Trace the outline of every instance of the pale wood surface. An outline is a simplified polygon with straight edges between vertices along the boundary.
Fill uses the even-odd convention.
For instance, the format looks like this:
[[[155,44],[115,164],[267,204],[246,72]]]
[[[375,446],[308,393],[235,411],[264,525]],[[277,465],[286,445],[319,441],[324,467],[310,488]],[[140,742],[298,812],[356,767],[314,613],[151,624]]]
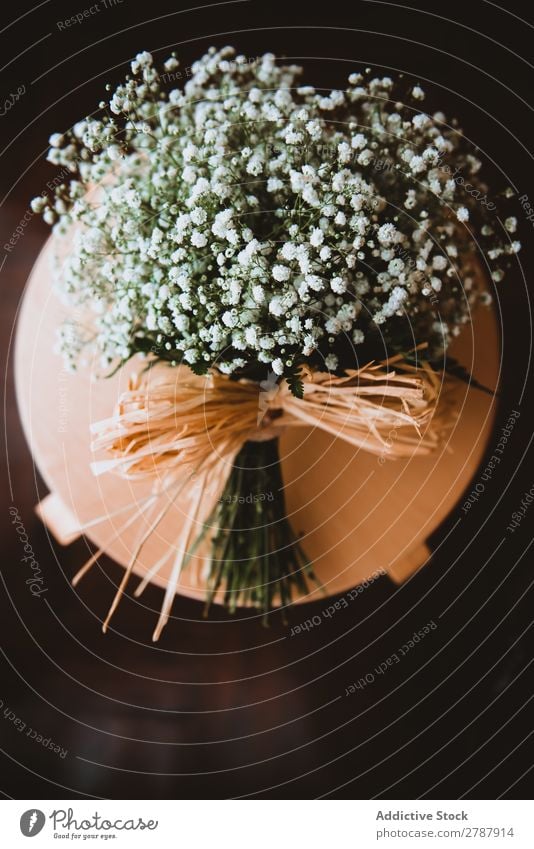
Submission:
[[[340,593],[362,582],[378,570],[384,570],[397,582],[403,581],[419,568],[430,554],[425,541],[451,511],[472,478],[479,463],[492,425],[495,402],[490,396],[459,383],[455,391],[457,422],[447,446],[435,455],[380,463],[377,458],[326,434],[299,427],[282,438],[283,467],[289,516],[295,528],[304,533],[304,545],[328,594]],[[131,363],[111,379],[96,379],[89,368],[72,375],[64,372],[60,356],[53,353],[56,330],[66,312],[52,290],[49,241],[32,271],[19,321],[16,348],[16,379],[18,400],[25,431],[39,469],[51,491],[67,507],[69,521],[65,541],[72,539],[72,516],[82,524],[144,498],[149,492],[149,484],[134,484],[109,474],[96,478],[90,472],[89,423],[108,417],[135,364]],[[499,365],[499,343],[495,317],[491,310],[478,310],[473,327],[467,327],[451,351],[484,385],[496,386]],[[134,572],[142,577],[176,537],[189,505],[186,495],[177,502],[144,548]],[[127,563],[140,529],[133,526],[110,541],[129,512],[93,526],[86,535],[124,567]],[[193,598],[203,598],[203,564],[199,557],[182,575],[178,591]],[[55,508],[41,514],[62,539],[61,512]],[[164,587],[172,559],[153,581]],[[301,601],[318,598],[316,592]]]

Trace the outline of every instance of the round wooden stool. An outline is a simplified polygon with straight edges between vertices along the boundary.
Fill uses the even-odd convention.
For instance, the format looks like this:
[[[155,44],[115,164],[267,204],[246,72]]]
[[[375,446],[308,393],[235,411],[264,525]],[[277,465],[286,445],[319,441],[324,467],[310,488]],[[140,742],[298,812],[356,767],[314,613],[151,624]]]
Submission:
[[[469,484],[482,457],[492,424],[496,399],[459,381],[454,388],[456,419],[448,441],[435,455],[384,461],[324,433],[303,428],[290,429],[280,440],[288,513],[295,530],[303,533],[303,546],[328,594],[341,593],[384,571],[396,582],[402,582],[423,564],[429,556],[426,540],[452,510]],[[84,531],[89,539],[125,567],[140,535],[137,522],[121,530],[132,510],[122,509],[140,502],[150,494],[150,483],[133,483],[110,474],[94,477],[90,469],[90,423],[111,416],[118,394],[126,388],[129,375],[137,369],[134,359],[110,379],[95,379],[96,369],[89,367],[72,375],[64,370],[61,357],[54,353],[56,331],[67,313],[52,290],[51,239],[42,251],[31,273],[19,321],[16,346],[16,375],[17,393],[25,432],[37,464],[51,492],[36,509],[59,542],[67,544]],[[484,385],[495,388],[500,360],[497,324],[492,310],[480,309],[450,351]],[[174,540],[188,510],[188,493],[179,498],[143,548],[133,572],[142,577],[159,560]],[[200,556],[184,569],[178,585],[179,592],[194,598],[204,597],[204,572]],[[172,558],[152,580],[165,588]],[[317,600],[316,589],[300,601]],[[93,519],[108,517],[91,525]]]

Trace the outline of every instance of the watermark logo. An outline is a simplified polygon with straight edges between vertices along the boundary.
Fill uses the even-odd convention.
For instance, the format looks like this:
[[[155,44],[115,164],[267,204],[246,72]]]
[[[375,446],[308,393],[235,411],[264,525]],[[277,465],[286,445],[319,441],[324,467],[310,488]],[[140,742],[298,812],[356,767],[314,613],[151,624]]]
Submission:
[[[4,117],[14,106],[18,101],[26,92],[26,88],[24,84],[20,84],[15,92],[11,92],[0,107],[0,117]]]
[[[12,524],[16,525],[15,529],[19,536],[19,540],[24,547],[25,556],[21,557],[21,562],[27,563],[29,560],[29,567],[32,573],[26,580],[26,584],[29,585],[29,590],[34,597],[39,597],[49,589],[44,585],[44,578],[39,564],[35,557],[34,552],[24,525],[17,508],[15,507],[10,507],[9,512],[12,517]]]
[[[23,835],[27,837],[33,837],[40,833],[44,826],[46,820],[45,815],[40,809],[30,809],[23,813],[20,819],[20,829]]]

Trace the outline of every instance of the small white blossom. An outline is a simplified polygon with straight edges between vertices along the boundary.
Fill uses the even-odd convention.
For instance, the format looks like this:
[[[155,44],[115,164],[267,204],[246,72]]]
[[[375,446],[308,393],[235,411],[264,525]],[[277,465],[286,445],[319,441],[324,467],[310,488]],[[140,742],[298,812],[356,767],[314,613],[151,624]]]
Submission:
[[[403,271],[404,267],[404,262],[399,258],[395,258],[389,262],[388,267],[388,272],[393,276],[397,276]]]
[[[457,207],[457,221],[468,222],[487,189],[477,176],[482,163],[465,149],[466,139],[440,112],[432,116],[402,104],[406,96],[391,79],[351,73],[346,91],[322,92],[300,84],[298,67],[279,64],[270,53],[251,64],[228,48],[212,49],[192,65],[183,88],[166,92],[150,52],[139,53],[132,62],[132,77],[115,87],[99,115],[77,122],[72,131],[51,135],[48,159],[63,171],[52,193],[32,200],[31,211],[42,214],[58,236],[76,231],[58,266],[58,287],[70,302],[88,312],[88,343],[108,366],[139,351],[163,352],[198,367],[215,362],[222,373],[230,375],[258,363],[282,377],[301,358],[327,349],[324,368],[337,371],[355,365],[331,353],[338,334],[347,334],[354,344],[381,345],[377,325],[386,325],[388,344],[396,349],[395,318],[406,313],[416,340],[428,342],[428,353],[440,354],[482,298],[468,248],[469,230],[452,224],[448,210]],[[508,263],[521,244],[503,240],[487,222],[480,230],[491,242],[483,247],[489,261]],[[62,347],[71,361],[81,350],[80,340],[63,338]],[[454,175],[467,175],[474,192],[470,195]],[[518,220],[510,216],[505,222],[506,233],[515,234]],[[163,66],[169,75],[179,66],[174,55]],[[410,97],[421,102],[424,92],[415,85]],[[433,294],[440,292],[438,328]],[[502,279],[502,269],[496,268],[493,279]],[[458,274],[465,286],[459,293]]]
[[[391,223],[388,223],[381,226],[378,230],[377,236],[380,243],[385,245],[389,245],[397,240],[397,231],[395,226]]]
[[[319,228],[313,228],[310,237],[310,241],[311,245],[315,247],[319,247],[323,243],[324,239],[324,235],[323,231]]]
[[[340,277],[334,277],[330,283],[332,291],[337,294],[342,294],[346,291],[347,287],[346,282]]]
[[[252,288],[252,293],[254,298],[257,303],[261,304],[266,300],[266,296],[264,288],[260,285],[254,285]]]
[[[437,255],[433,257],[432,264],[433,270],[443,270],[447,268],[448,264],[447,258],[442,255]]]
[[[513,217],[509,217],[505,220],[504,225],[507,231],[511,233],[515,233],[517,228],[517,218],[512,216]]]
[[[276,281],[281,282],[288,280],[290,275],[290,269],[286,266],[278,264],[273,267],[272,271],[272,275]]]
[[[328,354],[325,358],[325,365],[328,370],[333,371],[337,369],[339,364],[337,356],[333,354]]]
[[[194,225],[201,225],[207,221],[207,215],[206,210],[200,207],[196,207],[191,210],[190,214],[190,218]]]
[[[207,238],[205,234],[195,230],[191,235],[191,242],[195,247],[202,248],[207,245]]]
[[[238,323],[238,318],[234,311],[227,310],[223,313],[222,318],[223,323],[228,327],[231,328],[235,327]]]
[[[286,242],[283,246],[281,250],[282,255],[286,260],[290,261],[294,259],[297,255],[297,247],[294,243],[290,242]]]

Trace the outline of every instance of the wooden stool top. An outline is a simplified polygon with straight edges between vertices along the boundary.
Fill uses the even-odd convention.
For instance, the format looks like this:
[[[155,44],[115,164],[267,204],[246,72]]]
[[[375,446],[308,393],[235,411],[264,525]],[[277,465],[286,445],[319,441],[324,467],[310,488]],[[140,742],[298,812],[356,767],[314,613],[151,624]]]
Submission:
[[[329,595],[344,592],[384,570],[396,582],[403,581],[422,565],[429,555],[426,540],[456,505],[475,474],[491,431],[496,400],[488,395],[459,382],[454,391],[457,418],[447,444],[433,456],[384,461],[324,433],[298,427],[282,437],[281,448],[288,514],[296,531],[303,531],[303,545]],[[116,535],[133,511],[117,512],[131,503],[138,503],[150,493],[150,483],[133,483],[110,474],[95,478],[91,471],[89,423],[108,417],[136,364],[134,359],[110,379],[94,379],[96,369],[88,367],[74,374],[66,373],[60,356],[54,353],[56,331],[68,313],[52,290],[51,239],[40,254],[30,277],[18,325],[15,362],[17,393],[24,429],[36,462],[53,496],[41,504],[41,515],[61,542],[70,542],[85,524],[98,517],[110,517],[86,530],[88,539],[125,567],[140,534],[136,523]],[[478,309],[472,326],[467,326],[450,351],[482,384],[494,388],[497,382],[499,366],[499,343],[496,319],[492,310]],[[134,572],[141,577],[158,561],[175,538],[188,510],[187,492],[176,503],[144,547]],[[200,555],[182,573],[178,591],[193,598],[204,598],[204,564]],[[153,581],[164,588],[172,564],[172,558]],[[316,591],[300,601],[318,599]]]

